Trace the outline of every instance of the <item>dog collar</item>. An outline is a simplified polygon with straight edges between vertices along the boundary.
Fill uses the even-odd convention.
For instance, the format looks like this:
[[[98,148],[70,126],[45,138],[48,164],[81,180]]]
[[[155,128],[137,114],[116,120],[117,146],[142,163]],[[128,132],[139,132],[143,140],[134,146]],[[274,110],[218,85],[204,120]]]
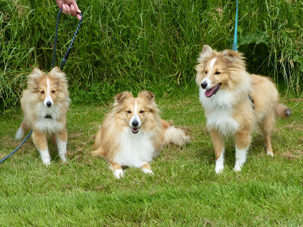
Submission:
[[[53,119],[51,115],[46,115],[45,118],[52,119]]]

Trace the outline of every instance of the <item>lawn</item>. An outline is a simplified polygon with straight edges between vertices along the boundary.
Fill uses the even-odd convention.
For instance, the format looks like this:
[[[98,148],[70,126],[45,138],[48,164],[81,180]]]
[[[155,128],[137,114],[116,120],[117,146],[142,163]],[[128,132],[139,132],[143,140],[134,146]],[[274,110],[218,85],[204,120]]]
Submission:
[[[144,174],[140,169],[128,168],[123,179],[115,179],[106,162],[100,158],[91,157],[90,153],[94,142],[94,136],[102,120],[111,107],[111,103],[84,106],[72,105],[68,115],[68,162],[64,163],[58,158],[56,146],[50,144],[52,160],[49,167],[44,166],[30,138],[17,153],[0,165],[0,226],[303,226],[303,170],[303,139],[302,130],[303,104],[302,99],[291,97],[281,99],[292,109],[293,115],[287,120],[278,120],[272,137],[274,157],[268,157],[264,149],[262,138],[256,134],[250,149],[248,160],[241,172],[234,172],[235,152],[233,141],[229,140],[226,147],[226,162],[224,172],[219,175],[215,175],[215,159],[210,136],[205,127],[205,117],[196,92],[175,97],[169,95],[157,100],[163,118],[184,129],[191,136],[192,142],[186,147],[169,146],[164,148],[161,153],[151,164],[154,176]],[[14,135],[22,119],[22,115],[19,109],[11,109],[1,114],[0,123],[0,159],[11,152],[19,144],[14,139]]]

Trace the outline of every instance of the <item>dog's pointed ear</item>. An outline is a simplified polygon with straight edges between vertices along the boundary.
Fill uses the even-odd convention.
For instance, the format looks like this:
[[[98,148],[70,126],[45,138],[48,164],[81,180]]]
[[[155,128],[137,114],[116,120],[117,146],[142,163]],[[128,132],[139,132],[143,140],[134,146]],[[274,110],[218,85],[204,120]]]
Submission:
[[[55,67],[48,73],[53,74],[57,74],[62,73],[62,72],[58,66]]]
[[[149,100],[150,101],[154,101],[155,97],[155,94],[151,93],[153,92],[147,91],[143,91],[139,93],[138,96],[140,98],[145,98]]]
[[[120,93],[115,96],[115,105],[119,104],[125,100],[125,99],[129,97],[133,97],[132,93],[130,92],[125,91],[125,92]]]
[[[204,45],[198,59],[198,63],[203,64],[203,66],[204,68],[204,64],[206,60],[212,56],[215,51],[213,51],[211,47],[207,45]]]
[[[244,59],[243,54],[236,51],[230,50],[226,49],[228,50],[224,50],[223,53],[224,58],[225,58],[231,61],[232,62],[234,62],[238,60],[242,60]]]
[[[213,50],[212,49],[209,45],[204,45],[202,49],[201,55],[202,54],[206,54],[207,53],[211,54]]]
[[[47,75],[49,77],[53,79],[56,85],[56,86],[60,87],[61,84],[66,83],[67,83],[67,79],[65,73],[61,71],[59,67],[57,66],[53,68]]]
[[[40,78],[44,75],[44,71],[43,73],[39,68],[35,67],[31,73],[30,73],[28,77],[30,77],[28,78],[34,80]]]
[[[35,67],[31,73],[29,74],[27,84],[28,84],[28,88],[33,90],[37,90],[39,87],[39,79],[40,79],[46,74],[40,70],[36,67]]]

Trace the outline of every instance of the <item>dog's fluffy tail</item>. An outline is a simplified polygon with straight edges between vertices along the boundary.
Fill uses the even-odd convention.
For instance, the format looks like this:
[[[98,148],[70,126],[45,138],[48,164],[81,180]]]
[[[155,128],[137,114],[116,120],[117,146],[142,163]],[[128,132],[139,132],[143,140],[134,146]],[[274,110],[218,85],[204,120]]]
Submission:
[[[15,138],[15,140],[20,140],[24,135],[24,129],[23,131],[22,127],[19,127],[19,128],[16,133]]]
[[[290,116],[291,114],[291,110],[286,106],[280,103],[277,103],[275,107],[275,115],[282,118],[286,118]]]
[[[94,149],[97,149],[91,152],[92,156],[104,156],[104,154],[101,144],[101,133],[102,135],[101,126],[97,133],[95,138]]]
[[[176,128],[172,126],[170,126],[165,130],[164,137],[164,144],[166,145],[172,143],[181,146],[183,146],[189,143],[190,141],[190,137],[186,135],[184,131],[180,129]]]
[[[91,152],[91,155],[94,156],[104,156],[104,153],[102,148],[95,150]]]

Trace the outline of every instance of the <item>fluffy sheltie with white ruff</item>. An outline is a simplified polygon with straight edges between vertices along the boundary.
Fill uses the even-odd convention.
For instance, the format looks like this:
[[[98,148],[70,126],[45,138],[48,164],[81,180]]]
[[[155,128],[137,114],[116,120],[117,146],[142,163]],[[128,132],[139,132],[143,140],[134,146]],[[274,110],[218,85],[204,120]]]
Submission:
[[[282,104],[278,103],[278,92],[274,83],[269,78],[257,75],[249,74],[246,70],[244,58],[242,54],[234,51],[228,50],[221,52],[213,51],[208,45],[204,45],[198,61],[199,64],[195,68],[197,72],[196,81],[200,89],[199,97],[201,102],[205,109],[205,113],[207,120],[207,126],[210,132],[215,151],[216,163],[215,172],[220,173],[224,167],[224,154],[225,146],[224,139],[231,136],[235,138],[236,152],[236,161],[234,171],[240,171],[246,160],[247,152],[251,142],[251,135],[254,128],[258,129],[262,133],[264,137],[267,154],[273,157],[273,152],[271,144],[270,136],[275,124],[275,116],[284,117],[290,116],[291,112],[287,107]]]
[[[155,96],[152,92],[146,91],[139,92],[137,99],[133,97],[132,93],[127,92],[123,92],[115,96],[115,101],[113,110],[109,112],[95,138],[94,151],[91,153],[95,156],[102,156],[109,162],[116,178],[124,177],[123,166],[136,167],[141,167],[144,173],[154,174],[153,173],[149,164],[165,144],[173,143],[182,146],[188,143],[190,139],[182,130],[169,125],[166,121],[160,119],[159,113],[155,101]]]
[[[58,67],[54,67],[47,75],[36,67],[30,74],[27,81],[28,89],[24,90],[21,99],[21,106],[24,114],[24,118],[16,134],[15,139],[21,139],[26,131],[33,129],[32,135],[33,141],[41,156],[43,162],[46,166],[50,164],[50,158],[47,141],[47,133],[52,133],[52,139],[57,145],[60,157],[65,163],[66,159],[65,155],[66,153],[67,136],[66,125],[66,115],[70,103],[67,80],[65,75]]]

